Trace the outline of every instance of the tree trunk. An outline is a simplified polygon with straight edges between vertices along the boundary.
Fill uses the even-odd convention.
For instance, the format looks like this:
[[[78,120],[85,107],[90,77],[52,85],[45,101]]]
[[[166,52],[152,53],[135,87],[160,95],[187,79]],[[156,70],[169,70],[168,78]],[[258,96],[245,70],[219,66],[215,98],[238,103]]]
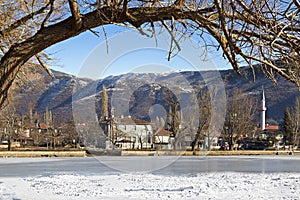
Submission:
[[[9,138],[8,140],[8,151],[12,150],[11,149],[11,142]]]
[[[195,149],[196,144],[197,145],[200,138],[200,133],[198,130],[193,141],[191,145],[192,145],[192,150],[194,153]]]

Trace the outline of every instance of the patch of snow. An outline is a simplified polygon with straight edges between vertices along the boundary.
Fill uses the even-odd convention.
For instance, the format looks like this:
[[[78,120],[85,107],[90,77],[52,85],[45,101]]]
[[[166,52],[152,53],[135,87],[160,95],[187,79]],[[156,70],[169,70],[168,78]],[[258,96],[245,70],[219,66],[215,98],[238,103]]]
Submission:
[[[59,79],[55,79],[49,83],[48,86],[49,87],[51,87],[59,83]]]
[[[90,83],[88,82],[80,79],[76,81],[78,82],[77,83],[80,87],[84,87],[88,85]]]
[[[108,88],[107,91],[124,91],[124,89],[120,88]]]
[[[97,199],[178,199],[226,199],[230,196],[230,199],[298,199],[300,196],[300,173],[269,173],[265,174],[257,173],[216,172],[214,173],[201,173],[196,175],[174,176],[159,175],[144,173],[125,173],[87,176],[76,174],[54,174],[35,177],[19,178],[2,178],[0,185],[0,199]]]
[[[95,101],[97,96],[97,94],[93,94],[89,96],[86,96],[75,101],[73,101],[73,104],[80,103],[87,101]]]

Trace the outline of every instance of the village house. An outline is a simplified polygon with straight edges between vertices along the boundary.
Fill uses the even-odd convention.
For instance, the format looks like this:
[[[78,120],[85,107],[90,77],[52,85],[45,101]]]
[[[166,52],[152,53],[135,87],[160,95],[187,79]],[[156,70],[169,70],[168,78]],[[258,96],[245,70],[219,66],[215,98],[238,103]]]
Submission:
[[[114,118],[108,125],[108,139],[106,143],[106,149],[110,149],[114,148],[119,149],[148,149],[153,148],[153,132],[152,127],[150,122],[138,119],[133,118],[129,117]]]
[[[159,128],[154,134],[154,148],[160,150],[167,150],[171,149],[171,132],[162,128]]]
[[[281,142],[283,138],[283,134],[278,125],[272,125],[266,124],[263,131],[260,126],[256,127],[255,131],[255,135],[254,138],[258,138],[262,140],[268,140],[271,146],[275,147]]]

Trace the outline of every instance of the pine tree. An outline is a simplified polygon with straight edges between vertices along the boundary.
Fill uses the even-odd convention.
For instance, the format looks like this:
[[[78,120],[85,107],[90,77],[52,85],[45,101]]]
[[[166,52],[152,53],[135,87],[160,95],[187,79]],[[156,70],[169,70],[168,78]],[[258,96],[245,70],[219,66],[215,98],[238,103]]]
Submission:
[[[102,97],[101,112],[101,118],[100,118],[102,121],[108,118],[108,95],[106,89],[106,88],[103,84],[102,89]]]
[[[294,128],[293,118],[291,113],[291,109],[288,107],[287,107],[284,114],[283,125],[284,141],[286,144],[290,144],[292,141],[293,134]]]

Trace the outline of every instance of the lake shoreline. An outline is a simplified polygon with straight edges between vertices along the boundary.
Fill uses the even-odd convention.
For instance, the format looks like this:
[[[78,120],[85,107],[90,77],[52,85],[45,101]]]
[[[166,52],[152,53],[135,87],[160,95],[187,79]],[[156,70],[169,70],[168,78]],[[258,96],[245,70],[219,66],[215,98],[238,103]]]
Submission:
[[[300,151],[285,151],[263,150],[244,150],[222,151],[194,151],[196,152],[190,151],[166,151],[158,150],[160,151],[148,150],[133,150],[135,151],[125,150],[122,151],[118,150],[86,150],[80,149],[82,150],[20,150],[4,151],[0,151],[0,157],[60,157],[75,157],[98,156],[247,156],[258,155],[256,156],[263,155],[300,155]]]

